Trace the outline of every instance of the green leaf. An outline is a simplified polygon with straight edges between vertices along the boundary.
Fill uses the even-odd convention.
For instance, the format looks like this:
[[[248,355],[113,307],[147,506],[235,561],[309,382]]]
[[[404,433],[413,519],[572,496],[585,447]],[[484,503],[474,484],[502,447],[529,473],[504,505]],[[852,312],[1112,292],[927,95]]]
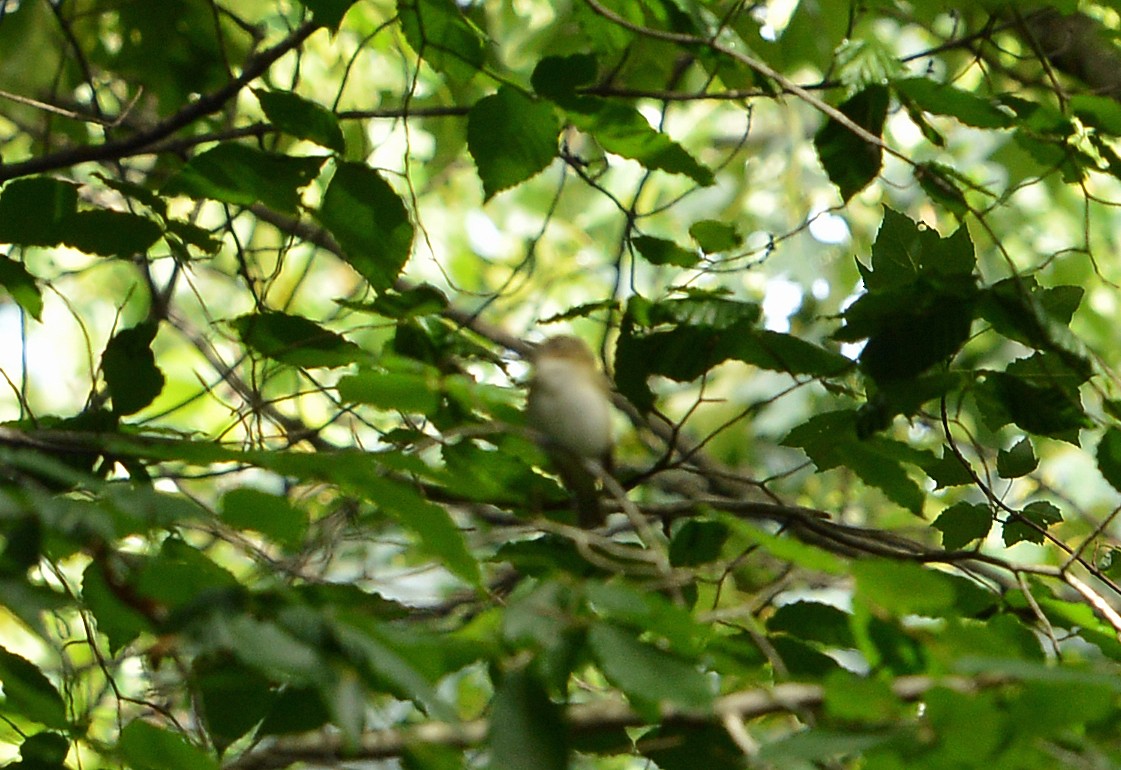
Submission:
[[[349,8],[354,4],[355,0],[299,0],[303,5],[311,11],[316,22],[332,29],[337,29]]]
[[[1046,501],[1036,501],[1029,504],[1016,516],[1010,516],[1003,526],[1003,538],[1006,546],[1010,546],[1022,541],[1026,541],[1039,544],[1045,541],[1044,533],[1051,525],[1059,522],[1063,519],[1061,511],[1051,503]]]
[[[161,195],[183,195],[198,199],[210,199],[241,206],[248,206],[259,202],[280,212],[295,213],[300,201],[299,191],[316,177],[324,161],[324,157],[296,157],[266,152],[244,144],[229,142],[218,145],[194,157],[162,187]]]
[[[851,648],[856,646],[850,626],[851,615],[835,606],[818,602],[801,600],[780,606],[767,621],[767,629],[772,633],[785,633],[803,640],[814,642],[830,647]]]
[[[801,448],[821,471],[840,466],[846,467],[856,474],[864,483],[879,488],[890,500],[920,516],[926,496],[916,482],[910,478],[900,461],[904,458],[917,460],[905,444],[875,436],[860,438],[857,432],[858,414],[845,409],[818,415],[792,430],[782,441],[782,445]]]
[[[161,392],[165,383],[164,375],[156,365],[151,346],[158,329],[157,322],[149,321],[119,332],[110,339],[102,355],[101,367],[113,404],[114,413],[120,415],[132,414],[149,405]]]
[[[1022,438],[1009,450],[999,450],[997,460],[997,471],[1001,477],[1007,479],[1020,478],[1034,471],[1038,465],[1038,459],[1034,454],[1031,442],[1026,438]]]
[[[124,603],[106,582],[103,567],[95,562],[91,562],[83,572],[81,597],[83,605],[91,612],[96,622],[97,630],[108,639],[110,652],[115,653],[137,638],[141,633],[151,630],[151,624],[147,618],[135,609]]]
[[[503,770],[565,770],[568,766],[569,746],[564,714],[561,708],[551,701],[541,682],[524,669],[505,673],[498,684],[492,704],[487,742],[490,752],[490,767]]]
[[[388,183],[373,169],[358,163],[339,163],[316,216],[335,238],[345,253],[345,259],[376,289],[385,289],[391,286],[409,257],[414,234],[414,229],[404,204]]]
[[[0,679],[3,689],[3,704],[6,712],[15,714],[30,721],[56,729],[66,729],[69,725],[64,702],[57,690],[35,665],[24,658],[0,647]]]
[[[541,59],[535,67],[531,77],[531,84],[536,93],[561,105],[571,103],[578,87],[594,82],[598,72],[598,66],[594,54],[578,53],[565,56],[547,56]]]
[[[474,559],[468,550],[462,534],[443,507],[424,499],[412,488],[385,478],[371,476],[368,471],[363,477],[350,480],[354,487],[365,493],[403,526],[416,534],[421,546],[426,553],[441,559],[449,571],[472,585],[477,585],[481,579],[478,562]]]
[[[180,735],[139,719],[135,719],[122,729],[118,741],[120,752],[134,770],[218,770],[219,764],[215,759],[189,743]]]
[[[261,89],[252,90],[270,123],[286,133],[299,138],[308,140],[340,154],[345,151],[345,141],[337,118],[334,113],[319,104],[287,91],[268,91]],[[344,0],[348,7],[352,0]]]
[[[743,749],[734,743],[722,725],[694,725],[663,723],[644,733],[636,743],[637,750],[660,770],[704,770],[714,768],[732,768],[743,767]]]
[[[78,198],[77,185],[47,177],[33,177],[10,181],[0,192],[0,242],[24,245],[50,246],[61,243],[66,231],[64,225],[76,214]]]
[[[814,138],[814,143],[823,167],[830,179],[838,188],[846,202],[869,184],[878,176],[882,163],[882,151],[878,145],[871,144],[831,117]],[[884,86],[872,85],[856,94],[839,106],[839,110],[854,123],[877,137],[881,136],[888,106],[888,91]]]
[[[248,487],[229,490],[223,495],[220,508],[223,521],[235,528],[254,530],[285,546],[296,547],[301,543],[308,525],[306,512],[294,505],[285,497],[271,494]]]
[[[905,215],[885,207],[883,219],[872,249],[871,271],[859,266],[868,291],[875,292],[913,283],[921,275],[932,277],[971,277],[976,266],[975,249],[967,228],[963,226],[944,238],[935,230],[912,220]]]
[[[1099,471],[1108,483],[1117,490],[1121,492],[1121,429],[1110,426],[1103,435],[1097,447],[1096,458]]]
[[[357,345],[305,318],[274,311],[249,314],[233,319],[230,323],[243,343],[261,355],[292,366],[313,368],[318,367],[332,368],[346,365],[364,358],[364,353]]]
[[[718,558],[724,545],[730,534],[726,525],[721,522],[696,519],[689,519],[676,529],[670,542],[669,555],[671,564],[676,567],[697,566],[711,562]]]
[[[467,135],[468,148],[474,160],[488,200],[499,192],[528,180],[546,168],[557,157],[557,138],[560,125],[552,105],[543,101],[532,99],[519,90],[510,86],[502,86],[497,92],[478,101],[471,109],[468,116]]]
[[[431,415],[439,408],[441,387],[436,371],[429,369],[418,372],[363,370],[354,375],[341,378],[337,385],[340,399],[345,402],[369,404],[382,409],[395,410],[407,413]]]
[[[846,671],[837,671],[828,676],[825,683],[824,711],[833,719],[848,723],[857,722],[881,724],[897,717],[901,709],[901,703],[888,682],[880,678],[872,676],[858,676]]]
[[[716,220],[700,220],[692,224],[689,229],[689,234],[705,254],[729,251],[739,247],[742,243],[742,237],[734,225]]]
[[[673,705],[689,711],[705,712],[712,706],[713,694],[708,679],[694,664],[637,639],[630,633],[606,622],[593,625],[588,634],[588,644],[605,676],[623,691],[638,710],[652,719],[662,705]]]
[[[236,659],[272,680],[299,687],[311,685],[324,688],[330,684],[332,673],[322,652],[313,642],[309,643],[274,622],[264,621],[245,615],[232,615],[217,611],[205,619],[207,634],[222,643],[220,650],[232,654]]]
[[[966,125],[978,128],[997,129],[1010,127],[1014,121],[1011,115],[996,105],[974,94],[951,85],[937,82],[927,78],[917,77],[893,81],[892,85],[901,96],[910,101],[926,112],[954,117]]]
[[[958,502],[943,511],[931,525],[942,533],[942,544],[946,550],[959,550],[972,541],[984,538],[989,532],[992,526],[992,514],[987,505],[964,502]]]
[[[631,243],[641,256],[653,265],[670,265],[687,268],[696,265],[700,260],[700,256],[694,251],[680,247],[671,240],[648,236],[636,236],[631,239]]]
[[[245,735],[266,715],[276,699],[270,681],[260,673],[232,659],[221,657],[195,658],[191,668],[192,686],[200,699],[207,732],[220,752]]]
[[[729,344],[729,359],[738,360],[768,370],[788,373],[794,375],[809,375],[819,377],[835,377],[852,368],[853,362],[841,354],[821,347],[789,334],[764,329],[754,330]]]
[[[594,137],[603,149],[610,153],[636,161],[645,168],[688,176],[699,185],[708,186],[715,183],[714,173],[665,134],[655,129],[637,109],[625,104],[586,97],[582,97],[566,106],[569,120],[576,127]]]
[[[144,217],[129,213],[109,210],[90,210],[77,213],[64,224],[63,242],[85,253],[103,256],[120,256],[126,258],[145,253],[163,234],[158,224]]]
[[[832,575],[841,575],[849,572],[846,563],[838,556],[812,545],[804,543],[792,538],[780,536],[765,531],[745,521],[731,517],[727,517],[723,519],[734,533],[751,544],[759,545],[768,553],[781,560],[809,570],[822,572]]]
[[[26,269],[23,264],[11,259],[6,256],[0,255],[0,283],[22,309],[36,320],[41,322],[41,315],[43,307],[42,295],[35,278]]]
[[[55,733],[43,731],[27,737],[20,746],[20,754],[22,762],[4,765],[12,770],[67,770],[65,759],[70,749],[70,742],[65,736]]]
[[[852,570],[856,583],[855,598],[868,606],[880,608],[897,617],[913,614],[939,616],[954,606],[956,595],[952,584],[940,573],[917,564],[881,559],[862,559],[853,562]]]
[[[987,425],[994,429],[1010,422],[1033,434],[1053,437],[1077,444],[1077,431],[1092,424],[1082,407],[1078,393],[1065,386],[1047,384],[1046,380],[1034,377],[1029,379],[1006,372],[985,372],[984,379],[974,390]]]
[[[397,8],[402,30],[408,43],[419,56],[432,67],[457,80],[470,80],[481,68],[485,59],[484,39],[479,30],[463,16],[461,9],[453,0],[398,0]]]

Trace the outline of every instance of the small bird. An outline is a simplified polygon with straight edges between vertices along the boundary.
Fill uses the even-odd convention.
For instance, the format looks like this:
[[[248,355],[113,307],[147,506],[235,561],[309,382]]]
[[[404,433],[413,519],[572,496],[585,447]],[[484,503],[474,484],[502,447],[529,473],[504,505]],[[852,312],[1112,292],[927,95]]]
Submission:
[[[590,348],[579,338],[567,334],[546,339],[532,353],[533,372],[530,380],[527,410],[528,425],[543,435],[546,450],[555,469],[573,498],[580,526],[587,528],[599,526],[606,519],[600,504],[595,478],[589,471],[585,461],[594,460],[610,473],[613,445],[610,385]]]

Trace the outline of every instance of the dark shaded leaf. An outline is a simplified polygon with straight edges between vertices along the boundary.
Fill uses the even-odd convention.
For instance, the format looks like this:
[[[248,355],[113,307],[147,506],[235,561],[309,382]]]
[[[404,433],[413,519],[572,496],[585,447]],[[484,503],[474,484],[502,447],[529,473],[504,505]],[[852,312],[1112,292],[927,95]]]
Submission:
[[[537,63],[531,77],[531,83],[535,92],[539,95],[562,105],[573,98],[578,87],[590,84],[595,80],[598,70],[595,55],[579,53],[565,56],[546,56]]]
[[[316,177],[324,161],[324,157],[296,157],[266,152],[244,144],[228,142],[216,146],[194,157],[162,187],[161,195],[183,195],[198,199],[210,199],[241,206],[248,206],[259,202],[280,212],[295,213],[300,199],[299,191]]]
[[[490,724],[487,740],[490,752],[492,768],[506,770],[565,770],[568,766],[569,746],[563,710],[550,700],[542,684],[525,670],[506,672],[498,684],[492,705]]]
[[[299,0],[303,5],[311,11],[316,22],[333,29],[337,29],[349,8],[354,4],[355,0]]]
[[[496,194],[531,178],[550,165],[557,155],[557,140],[560,124],[552,105],[547,102],[533,99],[511,86],[502,86],[497,92],[478,101],[472,108],[468,116],[467,136],[468,148],[474,160],[488,200]]]
[[[230,658],[197,658],[192,665],[192,685],[201,702],[207,732],[220,753],[251,730],[267,713],[277,699],[268,679],[258,672]]]
[[[230,323],[243,343],[261,355],[289,365],[301,367],[337,367],[346,365],[362,359],[365,354],[357,345],[303,317],[272,311],[235,317]]]
[[[856,646],[850,624],[850,614],[832,605],[811,601],[797,601],[779,607],[767,621],[767,629],[772,633],[784,633],[797,638],[831,647],[851,648]]]
[[[986,537],[992,526],[992,513],[987,505],[964,502],[958,502],[942,512],[934,522],[932,526],[942,532],[942,546],[948,550],[957,550],[963,548],[971,542]]]
[[[831,117],[814,138],[814,143],[823,167],[832,182],[838,187],[843,200],[847,201],[873,181],[878,176],[882,163],[882,151],[878,145],[871,144]],[[854,123],[877,137],[881,135],[889,101],[887,88],[877,85],[867,87],[840,105],[839,110]]]
[[[42,295],[35,278],[26,269],[22,264],[0,254],[0,283],[22,309],[36,320],[41,322],[41,315],[43,307]]]
[[[1011,449],[998,451],[997,470],[999,475],[1006,479],[1019,478],[1028,474],[1035,470],[1038,465],[1038,459],[1034,454],[1031,442],[1026,438],[1022,438]]]
[[[149,405],[161,392],[165,383],[164,375],[156,365],[151,346],[158,329],[157,323],[149,321],[119,332],[110,339],[102,355],[101,368],[112,400],[114,413],[120,415],[132,414]]]
[[[345,152],[345,141],[337,118],[330,110],[319,104],[287,91],[268,91],[260,89],[253,90],[269,122],[286,133],[299,138],[308,140],[338,153]],[[354,0],[341,0],[348,6]]]
[[[637,751],[655,763],[658,770],[701,770],[707,768],[735,768],[743,765],[743,750],[734,743],[723,727],[714,725],[690,726],[677,724],[671,725],[664,724],[642,734],[636,742]]]
[[[1022,541],[1026,541],[1039,544],[1045,541],[1044,533],[1051,525],[1059,522],[1063,519],[1061,511],[1051,503],[1046,501],[1035,501],[1025,506],[1018,516],[1010,516],[1003,526],[1003,538],[1006,546],[1010,546]]]
[[[77,213],[64,224],[63,239],[66,244],[86,253],[102,256],[114,256],[129,257],[146,252],[163,234],[158,224],[144,217],[129,213],[109,210],[90,210]]]
[[[20,746],[20,754],[22,762],[4,766],[13,770],[68,770],[64,762],[70,748],[70,743],[65,736],[55,733],[44,731],[27,737]]]
[[[648,236],[636,236],[631,239],[631,243],[643,258],[655,265],[673,265],[679,267],[692,267],[700,261],[700,257],[696,252],[680,247],[671,240]]]
[[[69,725],[64,702],[57,690],[35,665],[24,658],[0,647],[0,680],[3,684],[3,706],[7,712],[17,714],[24,719],[56,729],[66,729]]]
[[[391,286],[403,267],[411,251],[414,229],[403,202],[381,175],[362,163],[339,163],[316,216],[335,238],[345,253],[346,260],[377,289],[385,289]]]
[[[698,566],[712,562],[720,555],[722,549],[730,534],[727,526],[723,522],[689,519],[673,533],[669,548],[669,556],[671,564],[676,567]]]
[[[49,246],[61,243],[65,233],[64,224],[74,216],[77,210],[77,185],[45,177],[32,177],[10,181],[0,192],[0,242],[16,244]]]
[[[1096,455],[1098,469],[1107,482],[1117,490],[1121,492],[1121,429],[1112,426],[1106,430],[1098,444]]]

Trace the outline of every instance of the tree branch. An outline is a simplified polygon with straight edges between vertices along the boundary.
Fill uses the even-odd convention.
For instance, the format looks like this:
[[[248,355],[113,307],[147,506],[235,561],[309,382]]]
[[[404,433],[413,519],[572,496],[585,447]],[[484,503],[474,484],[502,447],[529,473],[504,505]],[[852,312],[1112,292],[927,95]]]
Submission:
[[[334,764],[340,761],[387,759],[400,756],[411,746],[420,744],[462,748],[477,746],[485,741],[490,725],[483,719],[456,724],[431,722],[411,727],[369,731],[361,737],[357,748],[349,749],[339,735],[317,735],[292,739],[282,739],[249,752],[226,764],[224,770],[275,770],[295,763]],[[661,707],[658,721],[667,725],[723,725],[729,716],[744,721],[772,714],[820,708],[824,699],[824,687],[812,684],[784,683],[770,687],[737,692],[718,698],[711,711],[699,713],[668,706]],[[648,721],[622,701],[603,701],[570,706],[567,713],[568,727],[573,734],[588,734],[609,730],[648,725]],[[903,676],[892,682],[892,692],[905,703],[921,700],[932,688],[945,688],[967,694],[1009,683],[1011,679],[1000,674],[971,677]]]
[[[23,176],[69,167],[85,162],[111,160],[145,153],[155,143],[168,137],[203,117],[217,112],[247,85],[261,75],[278,59],[301,44],[320,27],[311,21],[304,23],[278,44],[247,60],[240,75],[218,90],[201,97],[178,112],[148,129],[124,138],[95,145],[84,145],[15,163],[0,166],[0,182]]]

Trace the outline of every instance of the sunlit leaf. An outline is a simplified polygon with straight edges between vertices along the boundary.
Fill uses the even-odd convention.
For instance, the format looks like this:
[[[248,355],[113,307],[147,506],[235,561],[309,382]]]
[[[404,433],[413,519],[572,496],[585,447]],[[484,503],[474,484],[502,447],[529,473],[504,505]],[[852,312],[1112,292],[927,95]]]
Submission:
[[[209,755],[191,744],[181,735],[138,718],[126,724],[121,732],[119,740],[120,751],[131,766],[137,770],[218,770],[220,764]]]
[[[534,100],[515,88],[503,86],[497,92],[478,101],[472,108],[468,117],[467,134],[468,148],[475,162],[487,199],[504,190],[531,178],[547,167],[557,155],[557,136],[560,124],[552,105],[546,102]]]
[[[246,315],[233,319],[230,323],[244,344],[264,356],[293,366],[308,367],[338,367],[360,360],[364,354],[357,345],[305,318],[278,312],[271,311]]]
[[[194,198],[211,199],[236,205],[247,206],[260,202],[278,211],[288,213],[295,212],[300,199],[300,190],[316,177],[324,161],[324,157],[297,157],[263,151],[245,144],[225,142],[195,156],[165,184],[161,191],[164,195],[183,195]]]
[[[287,91],[268,91],[255,88],[254,93],[267,117],[274,126],[293,136],[311,141],[330,150],[341,153],[345,150],[345,141],[337,118],[331,111],[319,104]],[[352,0],[334,0],[341,4],[350,5]]]
[[[411,251],[414,229],[404,205],[400,198],[379,173],[362,163],[339,163],[325,194],[316,218],[330,231],[344,251],[346,260],[378,290],[390,287],[407,260]]]
[[[245,487],[226,492],[221,501],[221,517],[231,527],[255,530],[284,545],[295,546],[299,544],[307,528],[307,516],[305,512],[291,503],[288,498]]]

